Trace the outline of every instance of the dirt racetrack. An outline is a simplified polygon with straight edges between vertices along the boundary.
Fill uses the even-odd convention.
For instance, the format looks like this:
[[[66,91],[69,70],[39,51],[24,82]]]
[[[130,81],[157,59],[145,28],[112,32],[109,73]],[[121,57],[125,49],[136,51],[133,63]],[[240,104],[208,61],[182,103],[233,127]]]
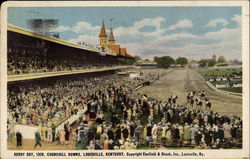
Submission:
[[[188,92],[192,90],[196,91],[198,95],[198,90],[203,90],[205,91],[205,95],[209,98],[212,104],[212,106],[211,110],[225,114],[231,114],[238,115],[242,116],[242,97],[232,95],[228,95],[214,90],[208,87],[200,78],[196,73],[195,71],[188,69],[178,69],[160,78],[159,80],[155,81],[148,86],[146,86],[138,90],[138,92],[149,95],[150,96],[161,100],[166,101],[171,94],[173,95],[174,94],[178,96],[177,103],[178,104],[182,105],[186,105],[187,101],[186,97]],[[202,109],[204,110],[205,106],[203,105]]]

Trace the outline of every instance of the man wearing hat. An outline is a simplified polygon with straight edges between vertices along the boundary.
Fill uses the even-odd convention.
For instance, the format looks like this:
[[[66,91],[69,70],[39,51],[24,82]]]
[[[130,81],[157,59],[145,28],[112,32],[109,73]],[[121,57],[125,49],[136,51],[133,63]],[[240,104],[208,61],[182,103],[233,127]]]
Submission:
[[[22,135],[19,130],[18,130],[16,134],[16,145],[17,147],[22,146],[22,137],[23,139]]]
[[[38,144],[40,147],[42,146],[41,141],[41,137],[39,132],[38,129],[35,133],[35,143],[34,147],[35,149]]]

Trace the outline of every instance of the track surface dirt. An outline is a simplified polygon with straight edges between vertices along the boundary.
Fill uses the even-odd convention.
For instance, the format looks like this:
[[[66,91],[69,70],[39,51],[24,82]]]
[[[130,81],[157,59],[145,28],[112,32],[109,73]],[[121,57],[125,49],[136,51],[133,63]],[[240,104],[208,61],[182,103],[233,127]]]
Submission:
[[[166,75],[160,78],[159,80],[155,81],[148,86],[146,86],[138,90],[138,92],[149,95],[150,96],[161,100],[166,101],[171,94],[173,95],[174,94],[178,96],[177,103],[178,104],[183,105],[187,105],[187,101],[186,99],[187,93],[193,90],[197,92],[197,95],[199,90],[203,90],[205,91],[205,95],[209,98],[212,104],[212,106],[211,110],[225,114],[231,114],[238,115],[242,116],[242,98],[238,96],[230,95],[225,94],[214,90],[208,87],[200,78],[195,71],[188,69],[182,69],[178,70],[174,70],[173,72]],[[203,110],[205,109],[203,105]]]

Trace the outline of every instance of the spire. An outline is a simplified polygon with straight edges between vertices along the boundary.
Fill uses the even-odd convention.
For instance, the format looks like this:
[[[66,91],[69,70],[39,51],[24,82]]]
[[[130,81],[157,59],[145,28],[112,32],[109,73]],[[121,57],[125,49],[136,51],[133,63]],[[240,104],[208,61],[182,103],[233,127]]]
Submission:
[[[112,29],[111,27],[110,30],[109,41],[115,41]]]
[[[103,21],[101,30],[99,36],[100,37],[107,37],[107,35],[105,29],[104,21]]]

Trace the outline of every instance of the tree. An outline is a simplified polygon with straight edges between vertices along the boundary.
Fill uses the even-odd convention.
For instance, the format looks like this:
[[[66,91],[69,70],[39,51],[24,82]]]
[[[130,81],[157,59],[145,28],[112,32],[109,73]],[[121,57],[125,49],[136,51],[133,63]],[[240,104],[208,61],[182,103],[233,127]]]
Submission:
[[[241,62],[237,59],[235,59],[231,61],[232,64],[237,65],[241,64]]]
[[[172,57],[168,56],[164,56],[157,59],[157,67],[164,68],[169,68],[173,63],[174,65],[175,61]]]
[[[201,67],[205,67],[207,65],[206,61],[202,60],[200,61],[199,62],[199,66]]]
[[[208,67],[213,67],[216,63],[216,61],[210,60],[208,63]]]
[[[218,59],[218,63],[225,63],[226,61],[225,57],[224,56],[220,56]]]
[[[138,56],[136,56],[134,57],[135,61],[138,61],[142,59]]]
[[[161,58],[156,56],[155,56],[153,60],[153,61],[157,63],[157,61]]]
[[[184,57],[180,57],[176,59],[176,63],[181,65],[182,66],[188,63],[188,60]]]
[[[198,63],[199,61],[193,59],[192,58],[191,63]]]
[[[135,56],[132,61],[132,64],[134,64],[138,63],[141,59],[139,56]]]

